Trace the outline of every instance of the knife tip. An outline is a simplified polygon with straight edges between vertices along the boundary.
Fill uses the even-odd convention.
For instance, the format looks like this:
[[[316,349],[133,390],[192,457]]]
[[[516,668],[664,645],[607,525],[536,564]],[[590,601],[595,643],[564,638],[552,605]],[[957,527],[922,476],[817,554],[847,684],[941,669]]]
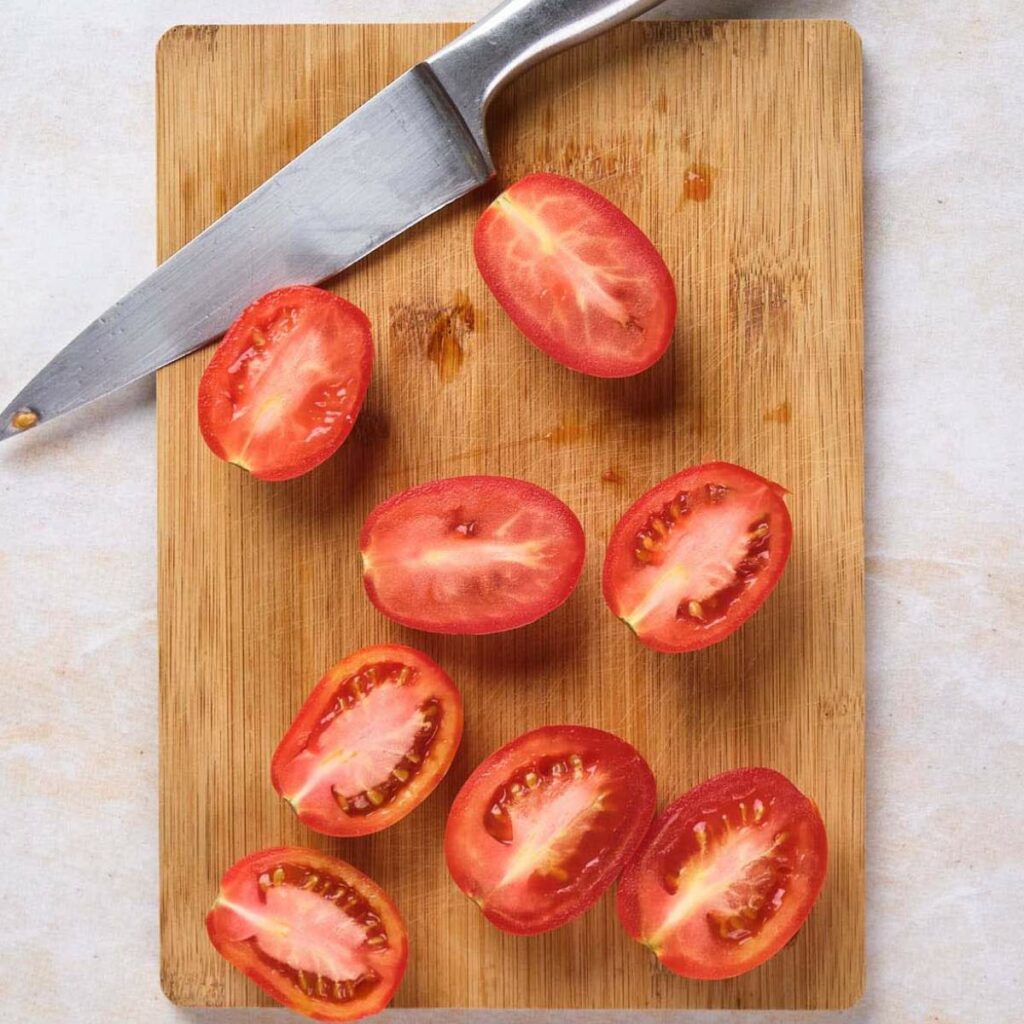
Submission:
[[[38,425],[41,420],[39,413],[32,408],[14,403],[0,415],[0,441],[21,434]]]

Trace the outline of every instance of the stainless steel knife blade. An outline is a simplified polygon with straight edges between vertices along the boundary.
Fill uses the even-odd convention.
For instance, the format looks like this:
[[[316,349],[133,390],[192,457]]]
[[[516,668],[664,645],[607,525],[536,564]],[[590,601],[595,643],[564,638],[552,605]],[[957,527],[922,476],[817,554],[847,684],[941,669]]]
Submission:
[[[519,71],[557,51],[643,13],[661,0],[508,0],[429,59],[388,85],[169,259],[60,351],[0,414],[0,441],[99,398],[216,339],[246,305],[269,290],[291,284],[312,284],[333,276],[414,224],[485,182],[493,173],[484,127],[486,109],[498,88]]]
[[[334,128],[179,251],[79,335],[35,377],[0,416],[3,438],[18,433],[18,416],[49,420],[143,376],[199,347],[223,332],[243,307],[267,291],[288,284],[318,282],[340,271],[404,230],[487,180],[491,166],[429,68],[420,65],[400,77]]]

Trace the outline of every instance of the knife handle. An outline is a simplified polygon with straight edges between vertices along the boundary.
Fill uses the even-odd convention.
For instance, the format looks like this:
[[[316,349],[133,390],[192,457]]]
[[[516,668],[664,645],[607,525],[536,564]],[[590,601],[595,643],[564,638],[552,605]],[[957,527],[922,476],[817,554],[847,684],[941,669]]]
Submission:
[[[499,88],[524,69],[555,53],[636,17],[659,4],[663,0],[507,0],[438,52],[426,62],[466,122],[485,155],[490,157],[483,124],[487,107]]]

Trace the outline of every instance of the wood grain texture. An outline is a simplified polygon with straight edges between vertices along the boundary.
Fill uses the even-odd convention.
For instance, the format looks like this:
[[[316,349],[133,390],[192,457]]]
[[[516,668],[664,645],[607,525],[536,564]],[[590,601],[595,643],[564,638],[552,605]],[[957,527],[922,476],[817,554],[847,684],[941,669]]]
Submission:
[[[653,237],[676,276],[681,307],[674,346],[656,368],[633,380],[607,381],[572,374],[524,342],[494,302],[472,264],[470,233],[494,188],[473,195],[374,254],[333,285],[373,322],[379,359],[366,405],[351,438],[335,457],[303,480],[268,486],[215,459],[199,440],[195,393],[209,350],[163,370],[158,377],[159,454],[162,974],[168,996],[187,1005],[261,1005],[259,990],[219,960],[204,936],[203,917],[225,867],[246,852],[285,841],[325,848],[366,870],[392,893],[409,923],[412,957],[395,1005],[432,1007],[846,1007],[860,998],[863,972],[863,786],[861,93],[859,40],[848,26],[833,21],[633,24],[533,70],[501,98],[492,116],[492,140],[502,182],[539,168],[581,177],[617,203]],[[550,935],[520,940],[494,930],[446,877],[440,841],[446,809],[471,768],[499,745],[531,726],[573,721],[612,729],[639,747],[655,769],[662,804],[714,772],[750,763],[776,766],[819,802],[832,843],[830,873],[822,898],[799,937],[772,962],[745,977],[721,983],[691,983],[664,972],[618,928],[609,896],[583,918]],[[158,55],[160,257],[166,257],[398,73],[457,33],[457,26],[180,27],[163,38]],[[525,477],[551,489],[577,510],[591,543],[581,587],[562,609],[523,631],[483,638],[440,638],[399,628],[375,613],[362,594],[356,534],[368,509],[392,492],[436,476],[486,472]],[[714,458],[736,461],[787,485],[795,524],[794,556],[776,595],[740,633],[713,649],[676,658],[647,652],[606,610],[598,586],[604,543],[616,519],[636,495],[679,468]],[[360,645],[387,640],[408,642],[432,654],[460,684],[466,701],[466,740],[446,781],[425,805],[383,835],[349,841],[328,840],[301,826],[269,786],[268,758],[307,692],[328,666]]]

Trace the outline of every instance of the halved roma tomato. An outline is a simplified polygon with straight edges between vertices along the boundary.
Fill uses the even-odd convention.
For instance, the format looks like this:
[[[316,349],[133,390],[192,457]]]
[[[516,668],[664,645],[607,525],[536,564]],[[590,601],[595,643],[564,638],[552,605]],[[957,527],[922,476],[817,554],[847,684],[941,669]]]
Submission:
[[[633,938],[649,947],[662,963],[677,974],[693,979],[723,979],[749,971],[777,953],[800,930],[820,892],[827,870],[827,837],[817,806],[781,774],[766,768],[746,768],[723,773],[698,785],[666,808],[621,876],[615,908],[624,927]]]
[[[454,800],[445,831],[444,848],[448,868],[457,886],[477,903],[488,920],[501,929],[516,934],[536,934],[559,927],[595,904],[641,841],[654,813],[656,784],[648,764],[632,746],[608,732],[581,726],[547,726],[527,733],[498,750],[477,767]]]
[[[665,480],[636,501],[616,525],[608,545],[603,572],[603,592],[610,609],[630,626],[645,645],[662,652],[692,651],[714,644],[731,634],[759,608],[777,584],[790,554],[793,527],[784,501],[785,489],[739,466],[718,462],[687,469]]]
[[[207,367],[200,382],[198,405],[201,434],[215,455],[246,469],[261,480],[278,481],[296,477],[314,468],[334,453],[350,433],[360,410],[369,382],[374,355],[369,321],[358,307],[320,288],[295,285],[270,292],[247,307],[229,329]]]
[[[387,1006],[404,974],[408,951],[406,926],[388,895],[366,875],[338,858],[300,847],[281,847],[256,852],[235,863],[224,875],[217,897],[205,920],[210,939],[220,954],[282,1005],[320,1021],[350,1021],[377,1012]]]
[[[461,695],[450,678],[430,657],[407,646],[388,644],[363,648],[338,663],[320,681],[305,702],[272,757],[271,782],[305,824],[323,833],[338,836],[364,835],[382,830],[407,815],[435,789],[450,767],[462,736],[463,714]]]
[[[485,282],[518,328],[540,349],[572,370],[600,377],[626,377],[647,369],[663,355],[671,339],[676,317],[676,293],[670,271],[650,240],[619,208],[580,182],[554,174],[538,173],[525,177],[501,194],[481,216],[474,234],[474,255]]]
[[[433,481],[404,491],[379,504],[366,519],[360,539],[365,585],[370,600],[383,614],[404,625],[432,632],[455,634],[486,634],[512,629],[531,623],[562,604],[576,586],[583,567],[585,544],[583,529],[573,512],[553,494],[530,482],[497,476],[467,476]]]

